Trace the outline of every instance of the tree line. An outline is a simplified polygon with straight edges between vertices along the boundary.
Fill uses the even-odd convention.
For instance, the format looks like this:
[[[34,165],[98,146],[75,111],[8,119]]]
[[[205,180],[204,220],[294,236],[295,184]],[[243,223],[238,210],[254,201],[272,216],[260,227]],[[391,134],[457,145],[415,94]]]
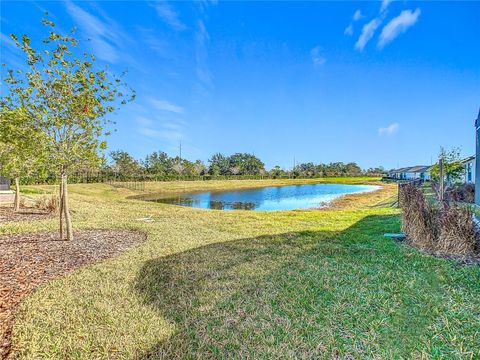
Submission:
[[[230,155],[216,153],[206,162],[199,160],[190,160],[176,156],[169,156],[165,151],[155,151],[138,160],[126,151],[117,150],[109,153],[108,158],[102,158],[99,166],[78,168],[76,172],[69,175],[69,182],[77,183],[127,181],[160,181],[183,180],[231,179],[284,178],[311,178],[357,176],[383,176],[387,171],[382,167],[363,169],[354,162],[347,163],[339,162],[334,162],[326,164],[302,163],[296,164],[292,169],[284,169],[279,165],[267,170],[263,161],[253,154],[245,153],[237,153]],[[57,177],[54,173],[38,172],[38,173],[21,176],[21,184],[51,184],[57,182]]]
[[[72,176],[72,181],[76,182],[127,181],[158,181],[184,179],[204,179],[247,178],[303,178],[357,176],[381,176],[385,174],[385,170],[381,167],[364,170],[354,162],[347,163],[335,162],[327,164],[301,163],[297,164],[291,169],[283,169],[279,165],[267,170],[262,160],[253,154],[245,153],[237,153],[230,155],[215,153],[206,163],[201,160],[190,160],[176,156],[169,156],[165,151],[155,151],[141,159],[137,159],[124,150],[111,151],[109,157],[99,169],[91,172],[87,169]]]

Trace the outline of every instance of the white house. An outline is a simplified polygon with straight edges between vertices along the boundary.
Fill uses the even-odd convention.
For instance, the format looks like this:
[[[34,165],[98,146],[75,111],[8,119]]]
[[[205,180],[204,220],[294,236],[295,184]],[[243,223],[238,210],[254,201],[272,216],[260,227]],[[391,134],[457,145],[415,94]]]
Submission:
[[[462,181],[466,183],[475,183],[475,177],[476,173],[475,166],[475,162],[476,156],[474,155],[462,160],[462,163],[464,171],[462,175]]]
[[[396,179],[401,180],[416,180],[418,179],[426,181],[430,181],[430,166],[415,166],[413,167],[409,167],[397,169],[393,170],[389,172],[389,176]]]

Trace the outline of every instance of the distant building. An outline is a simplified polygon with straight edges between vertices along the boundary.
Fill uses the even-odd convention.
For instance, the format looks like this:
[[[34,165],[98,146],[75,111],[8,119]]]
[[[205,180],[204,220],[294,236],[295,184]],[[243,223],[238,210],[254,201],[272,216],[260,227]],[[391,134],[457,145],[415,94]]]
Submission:
[[[0,191],[6,191],[10,190],[10,180],[7,178],[0,176]]]
[[[430,174],[430,166],[426,166],[422,165],[422,166],[407,167],[398,169],[391,170],[388,174],[390,178],[393,178],[397,180],[418,180],[429,181],[431,177]]]
[[[475,183],[476,173],[475,165],[476,157],[476,156],[474,155],[462,160],[462,163],[464,171],[462,175],[462,181],[465,183]]]

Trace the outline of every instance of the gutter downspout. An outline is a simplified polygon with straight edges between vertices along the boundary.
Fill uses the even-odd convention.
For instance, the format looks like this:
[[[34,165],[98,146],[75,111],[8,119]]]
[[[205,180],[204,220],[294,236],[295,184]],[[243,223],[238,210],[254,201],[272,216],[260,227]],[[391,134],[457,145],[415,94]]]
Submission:
[[[475,168],[475,204],[480,207],[480,111],[479,109],[479,113],[475,123],[476,135],[476,147]]]

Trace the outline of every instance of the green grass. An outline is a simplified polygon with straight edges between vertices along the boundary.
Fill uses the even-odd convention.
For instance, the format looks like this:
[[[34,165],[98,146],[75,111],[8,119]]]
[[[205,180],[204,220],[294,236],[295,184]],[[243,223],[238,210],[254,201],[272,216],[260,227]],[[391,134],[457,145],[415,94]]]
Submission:
[[[42,287],[23,302],[14,327],[14,347],[20,357],[29,358],[290,358],[421,358],[480,358],[480,267],[459,267],[455,263],[431,257],[397,244],[381,235],[386,232],[399,232],[399,211],[386,205],[394,195],[395,186],[381,195],[364,194],[357,206],[318,211],[312,210],[272,212],[213,211],[180,207],[129,199],[136,192],[102,185],[73,185],[70,190],[76,228],[123,228],[140,229],[149,235],[145,244],[118,257],[82,269]],[[149,183],[146,191],[168,193],[294,183],[294,181],[238,181]],[[0,234],[56,228],[56,219],[41,222],[3,225]],[[134,220],[149,215],[155,219],[155,223],[144,223]]]

